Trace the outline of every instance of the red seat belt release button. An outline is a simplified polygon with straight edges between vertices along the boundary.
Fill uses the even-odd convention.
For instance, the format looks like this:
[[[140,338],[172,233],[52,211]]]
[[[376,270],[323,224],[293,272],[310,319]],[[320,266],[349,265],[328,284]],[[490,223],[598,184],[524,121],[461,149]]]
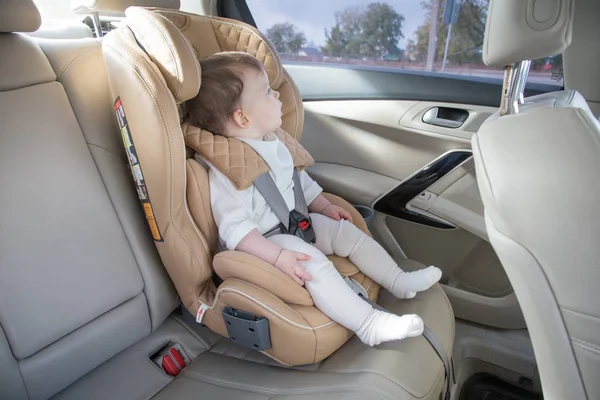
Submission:
[[[162,358],[161,365],[163,369],[168,375],[173,376],[177,376],[180,372],[181,370],[174,360],[170,355],[171,354],[165,354]]]
[[[177,345],[175,346],[171,346],[161,352],[161,353],[158,357],[157,364],[170,376],[177,376],[186,366],[188,362],[181,352]]]
[[[305,231],[306,230],[310,227],[310,223],[307,221],[306,220],[299,222],[298,225],[299,226],[301,230]]]
[[[176,363],[178,365],[179,369],[181,369],[185,368],[186,364],[184,359],[179,350],[174,347],[170,349],[169,354]]]

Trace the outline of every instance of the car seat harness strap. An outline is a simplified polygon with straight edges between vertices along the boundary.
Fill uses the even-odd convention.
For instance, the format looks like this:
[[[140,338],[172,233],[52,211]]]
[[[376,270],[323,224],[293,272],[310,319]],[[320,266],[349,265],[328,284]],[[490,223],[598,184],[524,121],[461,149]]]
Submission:
[[[254,184],[256,188],[276,215],[280,223],[263,235],[267,237],[277,234],[290,234],[298,237],[309,243],[315,243],[316,238],[301,185],[298,170],[294,169],[293,175],[295,204],[295,208],[290,211],[281,193],[277,187],[270,173],[266,172],[254,180]]]

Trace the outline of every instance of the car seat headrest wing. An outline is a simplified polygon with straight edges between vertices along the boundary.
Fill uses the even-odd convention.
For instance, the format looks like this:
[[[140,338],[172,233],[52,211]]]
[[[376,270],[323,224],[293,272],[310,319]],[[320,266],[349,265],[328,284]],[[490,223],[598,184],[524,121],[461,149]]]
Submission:
[[[213,16],[203,16],[185,13],[175,10],[161,9],[155,11],[172,22],[188,40],[196,51],[199,59],[203,59],[208,56],[221,51],[240,51],[245,52],[253,56],[263,64],[267,73],[271,87],[276,88],[280,86],[284,80],[283,66],[276,50],[265,36],[252,26],[242,22]]]
[[[138,42],[161,72],[170,91],[178,102],[183,102],[196,96],[200,87],[201,77],[201,72],[196,53],[190,43],[172,23],[161,15],[148,9],[137,7],[131,7],[126,10],[126,22]]]

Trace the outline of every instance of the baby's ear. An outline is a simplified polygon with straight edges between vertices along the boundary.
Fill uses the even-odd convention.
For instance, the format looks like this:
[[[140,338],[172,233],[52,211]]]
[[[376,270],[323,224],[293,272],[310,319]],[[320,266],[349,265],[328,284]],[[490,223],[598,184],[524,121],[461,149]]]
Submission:
[[[238,108],[239,109],[234,110],[232,117],[232,120],[234,124],[240,128],[248,128],[250,125],[250,121],[246,114],[245,115],[244,111]]]

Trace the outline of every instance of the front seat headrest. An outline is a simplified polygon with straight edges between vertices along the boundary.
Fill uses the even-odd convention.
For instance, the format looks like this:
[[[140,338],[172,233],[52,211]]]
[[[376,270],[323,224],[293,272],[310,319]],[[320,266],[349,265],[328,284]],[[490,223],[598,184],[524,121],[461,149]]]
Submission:
[[[41,22],[41,16],[35,4],[30,0],[0,0],[0,33],[25,32],[33,32],[39,29]]]
[[[124,16],[127,8],[132,6],[149,7],[157,7],[173,9],[180,9],[180,0],[71,0],[71,8],[74,13],[81,14],[89,14],[96,13],[107,16]]]
[[[169,89],[178,102],[183,102],[196,96],[200,87],[201,77],[200,67],[196,53],[189,42],[171,22],[159,14],[140,7],[131,7],[126,10],[127,22],[136,39],[152,61],[159,69],[164,78]]]
[[[483,48],[483,62],[489,66],[503,66],[513,64],[525,60],[533,60],[556,55],[563,52],[571,43],[573,18],[574,14],[574,0],[490,0],[488,11]]]

